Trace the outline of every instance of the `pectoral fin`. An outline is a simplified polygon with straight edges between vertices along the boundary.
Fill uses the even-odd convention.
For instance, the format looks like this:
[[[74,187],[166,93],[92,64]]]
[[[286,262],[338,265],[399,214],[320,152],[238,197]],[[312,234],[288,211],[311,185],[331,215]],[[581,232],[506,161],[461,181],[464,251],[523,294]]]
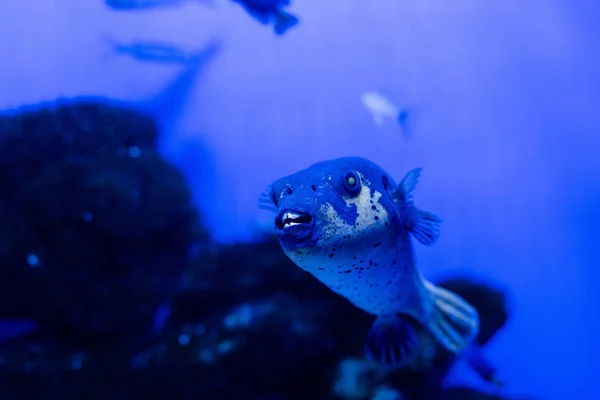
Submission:
[[[434,214],[415,207],[413,200],[413,193],[418,183],[420,176],[421,168],[417,168],[408,172],[394,191],[393,196],[395,200],[399,205],[403,225],[419,242],[425,245],[431,245],[437,241],[440,235],[440,224],[444,221]]]
[[[365,345],[365,354],[366,358],[384,365],[396,368],[405,367],[419,352],[419,343],[415,323],[408,317],[397,314],[382,315],[377,317],[370,330]]]
[[[268,185],[266,189],[260,194],[258,201],[258,207],[261,209],[269,211],[276,213],[278,210],[277,206],[275,205],[273,201],[271,185]]]

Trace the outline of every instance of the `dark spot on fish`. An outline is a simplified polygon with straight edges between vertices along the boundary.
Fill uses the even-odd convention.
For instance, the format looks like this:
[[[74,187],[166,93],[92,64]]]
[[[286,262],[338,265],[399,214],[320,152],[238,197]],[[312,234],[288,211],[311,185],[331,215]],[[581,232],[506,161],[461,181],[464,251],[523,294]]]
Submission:
[[[342,268],[341,264],[340,266],[336,267],[339,269]]]
[[[371,208],[373,210],[377,210],[377,207],[374,205],[372,205]]]
[[[286,190],[286,191],[288,194],[292,194],[292,192],[293,192],[291,188],[288,187]]]
[[[353,267],[357,266],[355,265],[357,264],[352,264]]]
[[[302,253],[303,255],[302,251],[298,251],[297,254],[301,255]]]
[[[382,178],[382,183],[384,187],[384,189],[388,190],[390,183],[389,185],[389,180],[387,176],[383,175]]]
[[[316,188],[317,189],[315,185],[311,185],[311,189],[315,192],[316,192]]]
[[[353,259],[356,260],[357,258],[357,256],[354,256]]]
[[[353,290],[358,290],[358,287],[353,287]]]
[[[364,269],[364,267],[359,267],[359,271],[363,271]]]
[[[381,244],[381,242],[378,242],[374,244],[373,247],[375,248],[380,246]]]
[[[318,268],[318,270],[324,271],[324,268]]]
[[[369,265],[372,266],[373,265],[373,261],[371,260],[369,260]]]
[[[385,225],[386,226],[388,226],[388,222],[386,220]]]
[[[334,253],[330,253],[332,254],[328,254],[330,255],[327,257],[332,258],[334,257]]]
[[[379,264],[375,263],[374,262],[374,266],[377,266]]]
[[[392,281],[390,280],[388,281],[387,281],[386,285],[388,285],[388,286],[392,284]]]
[[[349,268],[349,270],[344,271],[345,274],[351,273],[352,272]]]
[[[379,217],[378,216],[374,216],[374,220],[379,220]]]
[[[374,287],[374,285],[373,284],[369,284],[369,287]]]
[[[395,265],[396,264],[396,260],[393,260],[392,263],[392,265]]]
[[[360,260],[359,263],[363,263],[364,261],[365,260]]]

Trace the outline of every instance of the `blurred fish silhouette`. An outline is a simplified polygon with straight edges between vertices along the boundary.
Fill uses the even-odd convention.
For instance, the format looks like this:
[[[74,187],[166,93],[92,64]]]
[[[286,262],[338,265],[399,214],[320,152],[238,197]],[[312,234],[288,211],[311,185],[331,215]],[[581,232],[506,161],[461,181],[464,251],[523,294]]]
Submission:
[[[117,10],[145,10],[157,8],[172,7],[178,7],[190,3],[202,3],[208,5],[213,5],[215,1],[209,0],[105,0],[105,4],[110,8]]]
[[[191,52],[172,44],[150,41],[137,41],[126,43],[118,42],[106,36],[106,40],[115,54],[127,55],[140,62],[147,62],[171,64],[191,64],[203,59],[203,51]]]
[[[232,0],[232,1],[240,4],[248,13],[262,24],[267,25],[273,21],[275,35],[282,35],[290,28],[298,24],[300,19],[284,11],[283,8],[290,5],[290,0]]]
[[[395,119],[406,134],[408,134],[408,129],[409,111],[405,108],[399,108],[388,99],[378,92],[372,91],[363,93],[360,98],[361,102],[367,111],[372,115],[375,125],[382,126],[385,119],[389,118],[391,119]]]

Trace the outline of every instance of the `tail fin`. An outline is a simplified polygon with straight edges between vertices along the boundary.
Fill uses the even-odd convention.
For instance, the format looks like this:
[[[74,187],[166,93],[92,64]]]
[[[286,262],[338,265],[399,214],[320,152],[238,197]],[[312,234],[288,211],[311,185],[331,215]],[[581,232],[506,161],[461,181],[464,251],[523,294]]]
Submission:
[[[414,110],[406,108],[400,110],[397,116],[397,122],[402,132],[402,134],[407,140],[412,136],[414,116]]]
[[[460,297],[452,292],[425,281],[425,285],[434,298],[434,310],[427,326],[438,342],[449,351],[458,354],[465,350],[476,338],[479,332],[479,317],[476,309]]]
[[[274,31],[276,35],[282,35],[290,28],[298,24],[300,19],[288,13],[283,11],[279,11],[275,18],[274,27]]]

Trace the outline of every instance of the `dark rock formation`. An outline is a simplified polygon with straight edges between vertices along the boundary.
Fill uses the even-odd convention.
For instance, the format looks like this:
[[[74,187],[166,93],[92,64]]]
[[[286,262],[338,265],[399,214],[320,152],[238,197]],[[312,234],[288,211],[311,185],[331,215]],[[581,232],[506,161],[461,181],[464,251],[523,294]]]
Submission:
[[[203,236],[188,189],[180,173],[159,156],[154,145],[158,134],[152,119],[136,112],[112,106],[107,102],[85,101],[81,102],[62,102],[35,110],[27,110],[0,118],[0,317],[35,319],[44,334],[86,346],[93,337],[95,346],[102,340],[119,340],[123,336],[135,338],[149,331],[158,305],[172,300],[187,258],[189,247]]]

